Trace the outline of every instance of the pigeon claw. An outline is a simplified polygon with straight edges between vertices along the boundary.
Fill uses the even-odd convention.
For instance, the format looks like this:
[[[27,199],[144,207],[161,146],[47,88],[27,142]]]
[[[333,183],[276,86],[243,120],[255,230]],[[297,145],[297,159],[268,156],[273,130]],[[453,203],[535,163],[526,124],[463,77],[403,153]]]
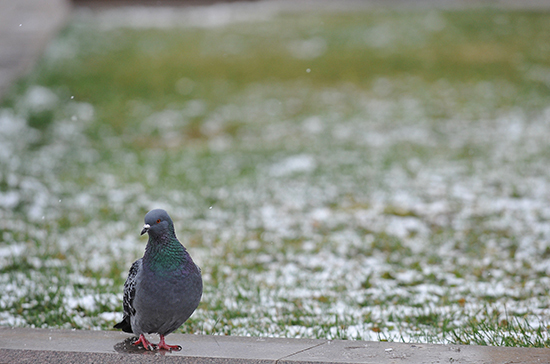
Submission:
[[[132,344],[136,346],[140,344],[144,347],[145,350],[149,350],[151,351],[155,350],[155,345],[154,345],[145,338],[144,334],[140,334],[139,339],[135,342]]]
[[[169,345],[165,343],[165,340],[164,335],[160,335],[160,341],[157,347],[159,350],[162,349],[172,351],[172,350],[177,351],[181,351],[182,349],[182,347],[178,345]]]

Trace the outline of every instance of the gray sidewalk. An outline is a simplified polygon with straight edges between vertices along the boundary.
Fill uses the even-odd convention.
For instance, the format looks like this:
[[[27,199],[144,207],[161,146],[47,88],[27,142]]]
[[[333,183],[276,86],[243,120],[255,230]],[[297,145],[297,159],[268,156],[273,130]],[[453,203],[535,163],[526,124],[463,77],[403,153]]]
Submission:
[[[30,70],[45,48],[48,42],[64,24],[68,17],[71,8],[69,0],[0,0],[0,99],[12,83],[19,77]]]
[[[409,364],[432,363],[448,363],[497,364],[512,363],[541,364],[550,363],[550,349],[444,345],[413,344],[357,341],[268,338],[171,334],[167,338],[168,343],[181,345],[183,349],[178,352],[148,352],[134,347],[129,343],[130,335],[112,331],[97,331],[34,329],[0,327],[0,363],[90,363],[94,362],[109,363],[140,363],[156,361],[171,363],[276,363],[280,364],[315,363],[372,363],[381,364],[400,363]],[[158,342],[158,336],[152,335],[152,342]]]

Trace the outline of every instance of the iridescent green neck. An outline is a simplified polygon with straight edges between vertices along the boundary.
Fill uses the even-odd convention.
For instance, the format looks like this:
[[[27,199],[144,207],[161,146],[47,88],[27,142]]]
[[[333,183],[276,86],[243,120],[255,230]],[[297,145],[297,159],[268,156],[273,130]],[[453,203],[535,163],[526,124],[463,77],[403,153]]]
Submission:
[[[170,236],[161,236],[153,240],[150,236],[144,255],[144,262],[151,270],[158,271],[172,271],[181,268],[186,259],[186,251],[182,244],[174,237]]]

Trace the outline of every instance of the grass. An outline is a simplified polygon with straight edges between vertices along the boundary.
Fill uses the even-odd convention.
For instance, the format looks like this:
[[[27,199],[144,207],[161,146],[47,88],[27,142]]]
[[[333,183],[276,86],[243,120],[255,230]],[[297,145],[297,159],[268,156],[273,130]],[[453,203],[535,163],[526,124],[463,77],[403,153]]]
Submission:
[[[177,234],[202,268],[206,290],[200,307],[180,331],[189,333],[547,347],[549,326],[550,176],[547,166],[550,111],[550,21],[548,13],[480,9],[460,11],[387,11],[292,14],[270,10],[253,3],[149,13],[155,23],[145,27],[138,11],[93,13],[77,12],[68,27],[54,40],[36,69],[14,86],[0,108],[0,298],[1,325],[93,329],[109,329],[121,317],[122,286],[131,263],[142,254],[146,241],[138,236],[144,214],[155,206],[167,209],[175,222]]]

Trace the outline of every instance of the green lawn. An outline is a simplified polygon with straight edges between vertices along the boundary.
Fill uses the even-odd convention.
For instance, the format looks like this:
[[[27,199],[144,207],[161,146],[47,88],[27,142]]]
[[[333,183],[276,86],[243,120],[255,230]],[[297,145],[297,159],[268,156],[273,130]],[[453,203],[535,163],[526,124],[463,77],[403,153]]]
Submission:
[[[0,325],[94,329],[109,329],[122,315],[122,286],[131,263],[143,253],[147,238],[138,236],[148,209],[163,207],[172,215],[178,236],[202,268],[205,290],[201,306],[180,331],[187,333],[550,347],[550,13],[479,9],[459,11],[282,12],[252,4],[197,9],[150,10],[151,21],[144,22],[140,11],[76,12],[67,28],[54,40],[33,72],[15,85],[0,107]]]

